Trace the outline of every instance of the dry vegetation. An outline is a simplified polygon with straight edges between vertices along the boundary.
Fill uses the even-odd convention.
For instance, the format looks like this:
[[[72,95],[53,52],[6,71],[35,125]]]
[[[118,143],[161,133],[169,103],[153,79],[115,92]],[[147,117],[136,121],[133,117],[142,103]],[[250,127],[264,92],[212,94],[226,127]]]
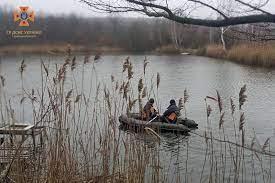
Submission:
[[[191,182],[195,179],[200,182],[238,182],[255,181],[271,182],[271,160],[275,155],[270,149],[269,138],[259,149],[255,148],[255,138],[252,143],[247,141],[245,133],[245,121],[243,107],[246,101],[246,86],[242,87],[238,97],[239,101],[237,105],[231,100],[231,109],[229,113],[232,117],[232,121],[225,121],[224,117],[226,112],[223,106],[222,98],[218,90],[216,96],[206,96],[205,101],[207,121],[207,127],[203,135],[192,131],[192,135],[197,135],[204,140],[203,149],[205,155],[204,161],[200,162],[202,168],[200,174],[190,172],[188,165],[189,159],[193,159],[192,146],[186,140],[186,148],[182,150],[187,153],[182,157],[178,157],[178,161],[184,163],[185,169],[176,174],[169,172],[169,167],[162,161],[159,148],[161,143],[156,142],[155,148],[150,148],[146,142],[137,138],[140,134],[132,133],[125,133],[119,129],[118,117],[122,113],[128,112],[139,108],[134,104],[139,103],[139,107],[151,94],[158,98],[158,90],[161,83],[161,77],[158,73],[154,83],[148,85],[146,70],[149,61],[144,60],[144,72],[138,83],[133,82],[134,69],[129,57],[125,59],[121,73],[116,76],[111,76],[111,86],[107,87],[104,83],[97,78],[96,63],[99,59],[98,55],[91,59],[89,55],[85,56],[83,61],[79,62],[77,58],[69,55],[63,64],[52,66],[48,63],[41,61],[41,88],[29,89],[24,86],[24,79],[27,65],[23,60],[20,67],[22,83],[22,93],[21,108],[27,102],[31,104],[33,113],[33,124],[39,126],[44,125],[47,130],[45,152],[38,156],[24,160],[17,158],[5,166],[1,174],[1,180],[11,179],[16,182],[125,182],[168,182],[172,178],[178,182]],[[1,117],[2,123],[9,123],[8,119],[14,116],[6,91],[5,80],[1,75]],[[219,134],[214,134],[212,130],[215,118],[212,117],[213,105],[219,110]],[[233,136],[224,128],[224,123],[232,123],[235,130]],[[185,105],[188,101],[189,95],[186,90],[181,102],[186,113]],[[83,74],[88,71],[90,75],[87,82]],[[150,93],[147,88],[153,87],[156,93]],[[14,144],[17,149],[21,148],[20,144]],[[143,131],[140,136],[147,136]],[[137,88],[138,92],[134,92]]]
[[[154,52],[158,53],[173,54],[179,54],[180,52],[181,51],[174,46],[176,45],[168,44],[170,45],[162,46],[160,47],[155,49]]]
[[[210,45],[203,49],[198,52],[199,55],[204,55],[215,58],[221,58],[231,60],[241,64],[252,65],[267,67],[274,67],[275,65],[275,46],[272,44],[261,44],[263,45],[255,44],[240,44],[242,45],[237,45],[233,46],[226,51],[228,52],[223,51],[222,45]]]
[[[3,54],[3,55],[12,54],[26,54],[24,53],[31,54],[43,54],[47,53],[54,54],[65,54],[64,50],[68,49],[68,44],[63,43],[65,44],[37,44],[19,45],[21,44],[16,45],[2,46],[0,48],[0,55]],[[70,45],[71,51],[73,53],[78,53],[97,52],[122,52],[127,50],[117,47],[99,46],[79,45]]]

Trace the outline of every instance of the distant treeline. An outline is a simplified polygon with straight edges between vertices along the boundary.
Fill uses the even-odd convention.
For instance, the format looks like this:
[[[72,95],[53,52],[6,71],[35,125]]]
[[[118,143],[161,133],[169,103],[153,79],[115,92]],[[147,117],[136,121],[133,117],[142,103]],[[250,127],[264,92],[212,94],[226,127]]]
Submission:
[[[30,24],[32,25],[27,30],[42,30],[43,32],[42,36],[38,38],[12,38],[6,35],[6,30],[17,30],[23,28],[18,26],[18,23],[13,22],[12,11],[4,11],[0,11],[0,22],[1,26],[0,33],[0,46],[6,45],[23,44],[49,44],[68,43],[78,45],[85,45],[97,47],[107,46],[132,51],[150,51],[163,46],[171,45],[182,48],[197,48],[202,47],[211,42],[215,42],[219,41],[219,35],[211,33],[209,28],[191,26],[187,26],[162,19],[150,18],[131,18],[115,17],[93,18],[87,18],[79,17],[74,15],[58,16],[47,15],[41,16],[37,13],[35,22]]]
[[[161,48],[167,48],[186,49],[190,48],[195,49],[204,47],[210,44],[221,44],[221,29],[217,28],[216,29],[203,27],[179,24],[165,19],[157,18],[144,18],[108,17],[102,17],[86,18],[73,15],[42,15],[37,11],[35,21],[29,28],[23,28],[18,26],[18,22],[14,23],[12,9],[0,8],[0,46],[34,44],[56,44],[65,44],[80,45],[97,48],[102,47],[117,48],[121,50],[132,51],[152,51]],[[258,25],[245,25],[237,27],[229,27],[224,34],[224,39],[227,46],[233,45],[242,41],[257,41],[274,40],[269,35],[275,32],[274,26]],[[40,30],[44,32],[39,38],[13,38],[6,33],[7,30],[21,30],[19,29],[36,30]]]

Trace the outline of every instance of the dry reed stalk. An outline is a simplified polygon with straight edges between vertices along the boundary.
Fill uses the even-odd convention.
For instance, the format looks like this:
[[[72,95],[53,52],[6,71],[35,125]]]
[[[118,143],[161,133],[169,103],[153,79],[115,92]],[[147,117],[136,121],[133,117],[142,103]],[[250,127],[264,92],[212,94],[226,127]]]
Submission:
[[[147,96],[147,87],[144,87],[142,93],[141,97],[144,98]]]
[[[231,114],[233,117],[235,112],[236,106],[237,105],[235,105],[232,97],[230,97],[230,104],[231,110]]]
[[[64,64],[58,69],[54,75],[55,80],[47,79],[43,80],[43,84],[44,96],[36,96],[41,95],[42,91],[31,90],[31,92],[26,92],[29,101],[36,102],[40,99],[45,98],[44,103],[44,112],[34,115],[35,122],[42,121],[43,124],[49,126],[49,131],[47,147],[48,151],[44,157],[46,161],[34,164],[36,168],[45,164],[48,170],[42,172],[37,178],[37,182],[132,182],[156,181],[160,182],[164,180],[161,170],[161,164],[159,154],[160,152],[153,153],[149,152],[148,147],[145,143],[138,141],[135,134],[128,134],[122,135],[116,126],[118,115],[125,112],[125,108],[121,107],[125,104],[132,109],[138,99],[134,97],[130,81],[132,77],[128,77],[129,68],[129,58],[127,68],[127,81],[116,82],[116,89],[115,91],[105,87],[102,94],[99,82],[93,91],[96,95],[96,101],[91,100],[82,87],[79,92],[75,93],[76,87],[76,82],[72,81],[72,88],[64,88],[65,81],[69,82],[65,76],[70,62],[67,59]],[[224,180],[220,177],[225,175],[225,170],[221,173],[217,167],[225,166],[223,157],[218,157],[219,152],[214,141],[213,131],[208,130],[204,138],[207,146],[205,154],[205,161],[203,167],[209,162],[210,169],[209,180],[220,182]],[[234,170],[233,174],[235,181],[239,182],[239,176],[241,169],[245,175],[241,178],[246,181],[246,175],[245,168],[248,166],[244,157],[245,151],[239,152],[237,150],[235,155],[231,146],[237,148],[239,143],[235,144],[225,139],[219,143],[229,144],[230,154],[233,163],[229,170]],[[212,109],[207,103],[206,99],[209,99],[219,103],[220,118],[219,127],[223,126],[224,120],[224,113],[221,98],[217,91],[217,99],[209,96],[205,98],[208,125],[211,125],[209,119],[212,114]],[[19,169],[13,168],[10,175],[19,175],[18,181],[23,180],[27,177],[35,180],[36,176],[30,177],[26,174],[19,171]],[[259,158],[264,153],[268,156],[268,146],[270,149],[270,143],[267,139],[263,146],[262,152],[257,152]],[[244,130],[244,117],[240,116],[240,122],[239,129]],[[146,173],[153,163],[155,169],[147,177]],[[231,104],[231,114],[234,115],[235,110],[235,106],[232,99]],[[185,176],[188,181],[189,173],[186,166]],[[49,72],[44,71],[46,78],[51,78]],[[139,93],[144,93],[146,86],[143,89],[137,88]],[[188,143],[187,153],[192,159],[192,153],[188,153],[190,148]],[[42,111],[33,104],[34,111]],[[242,133],[242,145],[244,145],[244,137],[245,133]],[[240,92],[239,98],[244,97],[244,92]],[[203,180],[204,170],[201,173],[201,181]],[[187,98],[183,97],[183,103],[187,102]],[[79,106],[81,98],[83,98],[83,103]],[[49,106],[49,110],[45,110],[45,106]],[[71,65],[70,71],[75,72]],[[89,115],[85,114],[88,107],[88,111]],[[120,98],[122,105],[118,104]],[[133,73],[133,67],[129,69]],[[249,152],[255,152],[252,148]],[[263,179],[265,179],[265,173],[263,173]],[[115,97],[119,98],[119,100],[113,98]],[[239,100],[244,102],[242,104],[247,100]],[[122,83],[120,87],[118,83]],[[226,145],[224,149],[226,152]]]
[[[147,57],[145,57],[143,67],[143,73],[145,77],[146,69],[146,68],[149,62],[147,61]]]
[[[220,130],[223,125],[224,123],[224,118],[225,112],[224,112],[220,115],[219,124],[219,128]]]
[[[216,91],[217,95],[217,99],[219,110],[220,114],[221,113],[223,109],[221,97],[217,89]]]
[[[141,78],[138,83],[138,92],[141,93],[143,88],[143,83],[142,78]]]
[[[73,71],[76,67],[76,57],[74,56],[71,63],[71,71]]]
[[[211,106],[209,105],[207,105],[207,118],[209,118],[211,114],[212,110]]]

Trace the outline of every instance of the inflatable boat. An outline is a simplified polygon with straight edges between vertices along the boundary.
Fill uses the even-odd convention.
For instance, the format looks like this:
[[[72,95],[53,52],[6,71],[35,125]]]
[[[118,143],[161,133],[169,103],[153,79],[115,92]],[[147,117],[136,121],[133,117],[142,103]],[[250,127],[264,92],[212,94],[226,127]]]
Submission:
[[[190,132],[190,129],[185,125],[183,124],[187,124],[190,126],[197,127],[197,124],[192,120],[185,119],[181,119],[179,118],[178,124],[174,124],[162,122],[158,119],[155,120],[149,123],[146,121],[140,119],[138,114],[136,113],[130,113],[132,114],[125,115],[121,115],[119,118],[120,123],[125,126],[129,128],[136,129],[143,129],[146,127],[147,127],[151,128],[157,132],[173,132],[186,133]]]

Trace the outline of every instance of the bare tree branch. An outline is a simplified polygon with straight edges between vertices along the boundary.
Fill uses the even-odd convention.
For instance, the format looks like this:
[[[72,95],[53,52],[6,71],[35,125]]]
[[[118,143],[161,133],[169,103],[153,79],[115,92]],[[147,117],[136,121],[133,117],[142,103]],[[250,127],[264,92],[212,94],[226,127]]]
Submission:
[[[230,15],[232,16],[227,15],[222,11],[218,8],[211,4],[207,3],[202,0],[188,0],[185,2],[197,3],[204,7],[209,8],[223,17],[223,19],[212,19],[208,18],[204,19],[200,18],[195,18],[191,16],[187,16],[187,9],[181,9],[186,12],[180,12],[180,9],[176,8],[177,9],[168,8],[168,1],[165,1],[165,5],[161,5],[161,0],[159,4],[157,4],[158,0],[123,0],[115,1],[118,3],[113,5],[108,4],[103,0],[80,0],[80,1],[97,10],[104,11],[109,13],[114,12],[139,12],[151,17],[163,17],[170,20],[183,24],[188,24],[204,26],[211,27],[224,27],[232,25],[236,25],[256,23],[275,23],[275,15],[261,9],[269,0],[265,0],[264,4],[260,4],[256,6],[247,3],[241,0],[231,0],[238,2],[244,7],[254,10],[246,14],[239,14],[236,16]],[[262,14],[256,13],[252,13],[258,11]],[[246,13],[249,11],[244,11]]]
[[[240,0],[234,0],[240,3],[253,9],[261,12],[268,15],[272,15],[272,14],[266,11],[265,11],[258,7],[251,5]]]
[[[194,0],[188,0],[196,3],[198,3],[211,9],[215,11],[225,18],[226,20],[228,18],[225,14],[216,8],[206,3],[200,1]]]

